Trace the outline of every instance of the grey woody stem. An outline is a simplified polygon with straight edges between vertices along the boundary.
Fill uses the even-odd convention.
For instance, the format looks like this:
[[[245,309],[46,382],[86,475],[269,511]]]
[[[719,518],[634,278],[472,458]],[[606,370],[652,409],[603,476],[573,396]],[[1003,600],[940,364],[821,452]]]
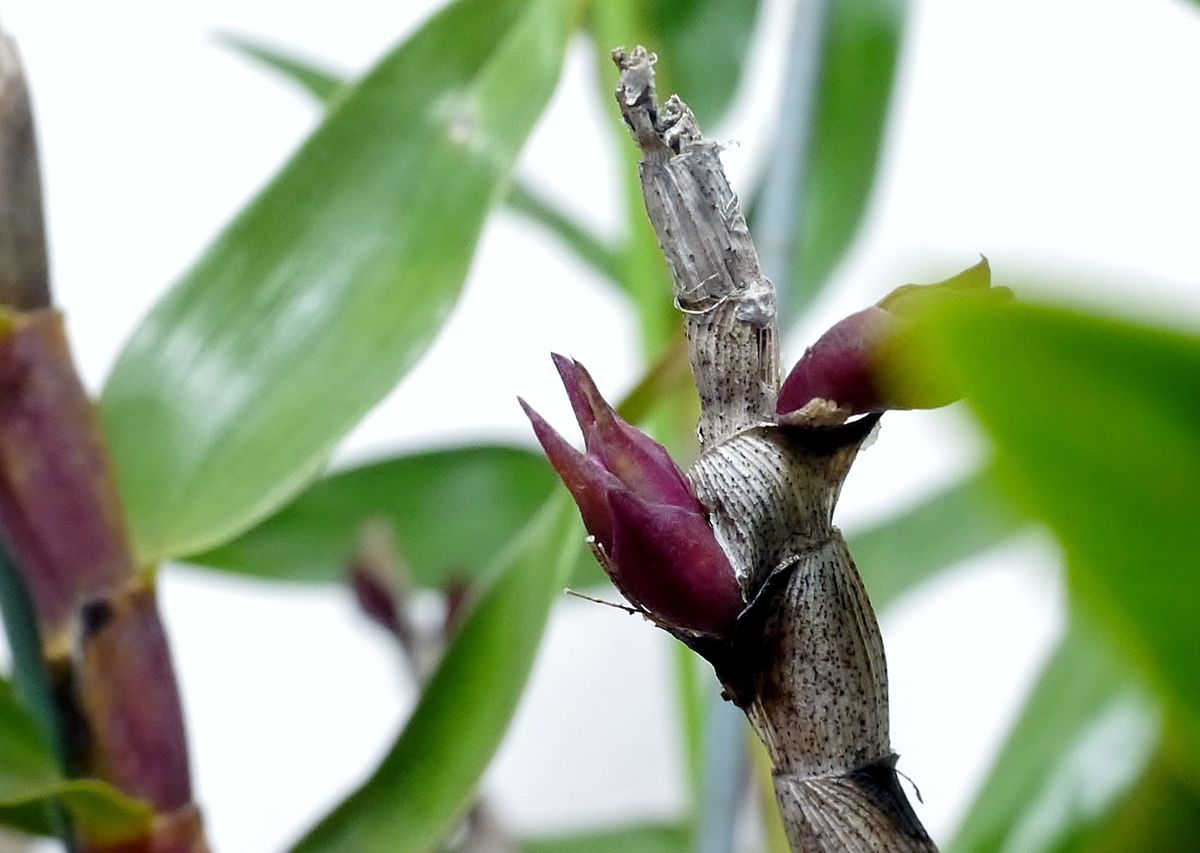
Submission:
[[[660,108],[654,92],[654,56],[640,49],[613,52],[620,74],[616,100],[644,156],[640,171],[647,211],[674,277],[675,300],[685,319],[693,375],[701,397],[701,455],[688,473],[748,603],[731,637],[672,632],[712,663],[729,699],[742,708],[773,759],[777,799],[793,850],[818,853],[936,851],[900,788],[889,738],[886,666],[879,628],[861,580],[832,515],[842,483],[859,450],[876,426],[878,415],[827,429],[775,423],[775,406],[779,383],[774,287],[760,272],[757,254],[736,198],[725,177],[717,144],[704,140],[689,108],[675,95]]]
[[[675,303],[684,316],[691,362],[702,405],[700,432],[702,444],[721,441],[744,427],[767,419],[773,411],[779,383],[775,287],[762,276],[756,251],[736,197],[724,175],[717,144],[703,140],[693,113],[677,96],[672,96],[661,110],[656,102],[652,58],[640,49],[628,55],[619,52],[615,57],[622,71],[616,94],[624,116],[643,152],[640,174],[647,211],[673,274]]]

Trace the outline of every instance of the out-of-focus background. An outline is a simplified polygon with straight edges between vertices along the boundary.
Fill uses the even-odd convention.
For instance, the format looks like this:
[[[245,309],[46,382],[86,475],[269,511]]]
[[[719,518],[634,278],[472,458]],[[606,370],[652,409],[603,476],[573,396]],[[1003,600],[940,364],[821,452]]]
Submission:
[[[905,282],[942,279],[987,254],[998,280],[1194,330],[1200,322],[1195,252],[1200,212],[1200,110],[1200,9],[1179,0],[922,0],[912,3],[879,176],[864,229],[804,326],[786,330],[789,361],[828,324]],[[57,302],[65,310],[83,376],[98,391],[123,342],[143,314],[320,121],[321,108],[296,88],[217,43],[219,32],[255,35],[354,76],[443,4],[426,0],[294,4],[264,0],[82,3],[10,0],[0,5],[2,25],[19,40],[35,99]],[[348,591],[247,581],[181,566],[165,570],[160,585],[186,706],[197,788],[215,848],[230,853],[281,849],[374,767],[415,698],[391,641],[360,617]],[[489,221],[462,301],[425,360],[339,447],[335,467],[401,449],[496,438],[532,443],[514,397],[520,392],[556,424],[570,424],[570,413],[546,354],[564,351],[586,363],[610,398],[631,387],[641,364],[630,306],[540,232],[501,209]],[[611,609],[563,597],[517,719],[486,780],[486,794],[505,824],[517,830],[542,830],[674,814],[684,798],[668,637]],[[927,585],[880,614],[891,676],[894,744],[924,800],[914,806],[936,839],[953,831],[1062,624],[1058,553],[1049,537],[1031,533],[973,560],[970,570]],[[521,160],[520,174],[581,218],[611,235],[619,231],[621,176],[591,48],[579,42],[571,50],[560,86]],[[977,464],[981,446],[961,411],[888,414],[878,442],[863,455],[841,499],[840,524],[851,531]],[[732,143],[724,156],[736,190],[747,193],[772,153],[764,143],[779,97],[794,3],[767,0],[757,26],[754,54],[734,111],[709,134]]]

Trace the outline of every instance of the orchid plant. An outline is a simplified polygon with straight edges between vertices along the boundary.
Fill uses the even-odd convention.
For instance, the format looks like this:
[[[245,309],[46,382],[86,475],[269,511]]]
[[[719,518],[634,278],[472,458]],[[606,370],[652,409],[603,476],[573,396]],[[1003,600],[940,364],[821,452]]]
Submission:
[[[191,781],[185,718],[155,585],[161,566],[176,562],[273,582],[353,587],[365,616],[386,628],[408,657],[421,697],[379,764],[329,812],[296,829],[296,851],[713,851],[734,849],[737,818],[755,789],[752,850],[1024,850],[1182,850],[1200,831],[1200,729],[1198,531],[1200,335],[1050,302],[1033,286],[993,287],[987,260],[933,286],[872,282],[878,302],[835,323],[784,374],[778,349],[854,248],[882,150],[909,4],[888,0],[805,4],[796,14],[764,175],[738,199],[725,180],[716,146],[700,134],[734,103],[764,4],[687,0],[453,0],[354,81],[250,39],[228,37],[231,47],[294,81],[322,103],[325,117],[293,157],[137,327],[96,400],[79,380],[49,274],[31,97],[14,41],[0,36],[0,604],[14,666],[0,675],[0,826],[20,840],[52,836],[85,853],[203,851],[215,847]],[[582,451],[522,400],[540,448],[500,443],[435,448],[326,472],[330,450],[419,360],[459,294],[485,220],[498,207],[524,218],[609,281],[637,318],[646,373],[624,402],[611,406],[580,362],[553,356],[583,438]],[[690,800],[673,817],[527,837],[504,824],[479,784],[513,717],[551,610],[565,586],[602,592],[609,581],[636,612],[683,643],[677,680]],[[889,733],[887,673],[875,611],[985,550],[1040,526],[1064,553],[1067,625],[958,829],[929,836],[904,791]],[[622,168],[625,234],[603,239],[515,173],[518,155],[558,83],[567,46],[580,34],[592,46]],[[832,518],[844,477],[887,412],[962,401],[989,452],[981,470],[843,539]],[[430,633],[410,618],[413,588],[442,596],[447,618]],[[696,681],[693,652],[711,663],[715,678]],[[607,63],[615,44],[652,48],[618,53],[619,77]],[[1087,769],[1103,746],[1104,785]]]

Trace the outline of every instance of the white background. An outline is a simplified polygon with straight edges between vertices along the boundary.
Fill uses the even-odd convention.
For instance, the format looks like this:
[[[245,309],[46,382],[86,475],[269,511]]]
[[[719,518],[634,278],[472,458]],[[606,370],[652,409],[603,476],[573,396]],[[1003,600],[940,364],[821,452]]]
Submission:
[[[1200,201],[1200,118],[1200,13],[1181,0],[918,0],[913,6],[878,193],[855,251],[810,321],[789,343],[792,357],[824,326],[903,282],[944,277],[988,254],[997,279],[1193,329],[1200,323],[1196,262]],[[96,390],[136,321],[313,128],[319,112],[305,96],[215,44],[216,30],[255,34],[308,53],[350,73],[361,71],[440,3],[342,0],[336,4],[233,0],[71,2],[11,0],[0,5],[0,22],[20,40],[36,98],[57,301],[67,312],[83,374]],[[369,771],[413,700],[391,645],[358,617],[345,592],[259,584],[173,567],[163,575],[162,592],[187,706],[197,788],[216,849],[230,853],[279,850]],[[633,315],[608,287],[520,222],[500,213],[487,228],[463,301],[429,356],[343,444],[339,464],[406,448],[498,436],[529,442],[514,394],[524,394],[557,425],[572,423],[546,354],[565,351],[587,362],[611,398],[632,382],[638,363]],[[663,636],[605,609],[567,599],[558,610],[519,717],[487,780],[487,793],[510,827],[524,832],[672,814],[682,807],[681,754],[673,722],[671,652]],[[1061,624],[1056,552],[1045,536],[1031,535],[906,598],[882,616],[892,681],[894,744],[926,799],[917,809],[936,838],[947,839]],[[522,163],[522,172],[607,233],[618,233],[617,175],[587,45],[573,48],[562,84]],[[969,469],[981,452],[962,411],[889,415],[879,442],[863,456],[845,492],[839,518],[850,529]],[[713,135],[742,143],[726,156],[736,188],[745,189],[764,155],[762,132],[774,102],[790,3],[769,2],[743,108]],[[595,140],[594,150],[569,150],[567,136]],[[497,313],[512,320],[497,332]]]

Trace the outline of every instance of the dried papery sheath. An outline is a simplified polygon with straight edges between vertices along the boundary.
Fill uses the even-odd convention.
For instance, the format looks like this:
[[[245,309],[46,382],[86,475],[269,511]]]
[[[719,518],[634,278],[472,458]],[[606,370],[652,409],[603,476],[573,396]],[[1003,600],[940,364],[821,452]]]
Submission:
[[[792,848],[816,853],[935,850],[899,786],[889,734],[886,667],[879,629],[858,573],[832,515],[844,479],[860,448],[877,424],[877,413],[843,424],[852,413],[876,411],[873,388],[856,384],[853,364],[834,364],[833,383],[849,403],[837,418],[780,418],[775,289],[761,274],[755,250],[735,196],[726,181],[716,144],[704,140],[689,109],[674,95],[660,110],[654,91],[653,56],[641,49],[613,52],[620,74],[616,100],[645,157],[639,170],[648,213],[674,277],[674,299],[684,318],[693,372],[701,398],[701,454],[687,475],[712,537],[730,567],[745,605],[731,625],[714,634],[683,631],[655,613],[656,602],[637,602],[656,621],[711,662],[730,699],[743,708],[774,762],[777,796]],[[869,319],[843,331],[852,344],[871,336]],[[631,557],[621,575],[644,572]],[[552,459],[565,451],[542,441]]]

